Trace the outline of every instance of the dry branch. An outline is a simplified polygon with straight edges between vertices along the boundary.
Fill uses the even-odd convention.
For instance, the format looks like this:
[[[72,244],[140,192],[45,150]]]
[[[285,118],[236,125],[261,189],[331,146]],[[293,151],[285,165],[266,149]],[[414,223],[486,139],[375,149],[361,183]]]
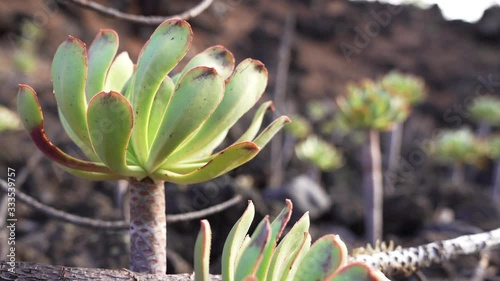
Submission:
[[[52,207],[42,203],[18,189],[16,191],[16,197],[19,201],[24,203],[36,210],[41,212],[51,217],[80,226],[99,229],[116,230],[129,230],[129,223],[125,221],[107,221],[83,217],[71,214],[64,211],[58,210]],[[242,196],[238,195],[229,200],[214,206],[198,211],[189,212],[189,213],[169,215],[167,217],[167,223],[172,223],[203,218],[222,211],[236,204],[242,200]],[[8,185],[4,180],[0,179],[0,192],[8,192]]]
[[[125,13],[110,7],[105,6],[96,2],[88,0],[56,0],[59,2],[64,2],[73,4],[91,10],[95,11],[103,15],[120,19],[132,22],[137,23],[152,25],[158,25],[166,20],[176,18],[186,20],[197,16],[207,9],[213,2],[213,0],[204,0],[197,5],[186,11],[180,14],[164,17],[166,16],[150,16],[136,15]]]

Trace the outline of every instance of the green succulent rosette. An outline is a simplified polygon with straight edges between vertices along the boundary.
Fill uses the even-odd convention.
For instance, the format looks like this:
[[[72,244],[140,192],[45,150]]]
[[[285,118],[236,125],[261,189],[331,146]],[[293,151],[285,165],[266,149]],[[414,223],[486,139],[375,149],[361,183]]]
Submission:
[[[310,222],[308,213],[304,214],[291,228],[287,234],[281,239],[283,233],[291,217],[293,206],[291,200],[286,200],[286,206],[274,220],[270,220],[268,215],[259,223],[251,236],[248,232],[255,215],[255,208],[251,200],[243,214],[233,227],[226,240],[222,255],[222,281],[275,281],[279,280],[288,281],[308,281],[312,280],[327,281],[388,281],[387,277],[381,273],[360,262],[349,262],[347,247],[340,237],[332,234],[323,236],[313,243],[309,231]],[[211,280],[209,275],[211,242],[211,231],[209,222],[203,219],[195,247],[195,255],[194,259],[195,271],[194,277],[196,281],[207,281]]]
[[[404,120],[408,116],[409,110],[407,102],[401,97],[392,95],[387,91],[372,81],[365,81],[358,85],[348,85],[347,94],[337,98],[337,105],[338,109],[337,116],[339,123],[346,128],[355,129],[375,129],[381,131],[390,130],[396,124]]]
[[[484,143],[476,139],[476,138],[469,128],[464,128],[459,130],[449,131],[442,131],[436,139],[431,152],[438,157],[440,161],[448,164],[457,163],[476,164],[480,158],[486,154],[486,147]]]
[[[412,105],[422,102],[426,98],[425,87],[423,80],[413,75],[403,74],[397,71],[391,71],[380,79],[379,84],[380,82],[381,87],[393,95],[401,97],[405,100]]]
[[[295,151],[298,158],[303,161],[310,163],[314,165],[323,171],[331,171],[337,169],[342,166],[343,162],[343,158],[340,151],[339,151],[332,145],[314,135],[308,137],[303,141],[299,143],[295,146]]]
[[[482,96],[475,99],[472,104],[468,109],[470,114],[473,119],[479,122],[485,122],[491,125],[500,125],[500,101],[497,97],[491,96]]]
[[[192,42],[192,30],[187,22],[180,20],[167,20],[158,27],[143,48],[135,66],[126,53],[116,55],[118,48],[118,35],[112,30],[101,30],[89,48],[78,39],[70,36],[58,49],[54,57],[51,71],[55,96],[61,122],[68,135],[80,148],[89,160],[77,159],[65,153],[50,142],[44,131],[42,111],[35,91],[27,85],[20,85],[18,97],[18,111],[24,126],[40,150],[70,173],[89,179],[99,180],[136,178],[140,180],[147,177],[177,183],[194,183],[209,180],[227,172],[251,160],[290,119],[285,116],[279,117],[259,134],[265,111],[273,106],[271,102],[264,103],[259,107],[249,128],[234,144],[218,152],[212,153],[224,140],[230,128],[259,100],[267,84],[267,70],[261,62],[253,59],[246,59],[235,67],[234,56],[222,46],[211,47],[193,57],[179,74],[171,76],[170,72],[186,54]]]
[[[295,115],[290,117],[293,121],[294,122],[288,124],[285,126],[285,130],[291,134],[294,137],[298,139],[303,139],[307,137],[311,132],[312,131],[312,127],[308,120],[302,116],[300,115]]]

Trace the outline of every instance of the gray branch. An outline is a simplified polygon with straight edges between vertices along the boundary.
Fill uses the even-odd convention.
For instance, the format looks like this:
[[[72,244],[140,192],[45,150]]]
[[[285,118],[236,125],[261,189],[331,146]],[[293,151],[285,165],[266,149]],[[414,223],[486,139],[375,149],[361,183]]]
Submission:
[[[125,20],[131,22],[152,25],[157,25],[163,22],[163,21],[176,18],[186,20],[193,18],[197,16],[207,9],[213,2],[213,0],[204,0],[197,5],[186,11],[180,14],[165,17],[163,16],[150,16],[136,15],[125,13],[110,7],[105,6],[96,2],[88,0],[56,0],[60,2],[70,3],[91,10],[95,11],[103,15],[120,19]]]

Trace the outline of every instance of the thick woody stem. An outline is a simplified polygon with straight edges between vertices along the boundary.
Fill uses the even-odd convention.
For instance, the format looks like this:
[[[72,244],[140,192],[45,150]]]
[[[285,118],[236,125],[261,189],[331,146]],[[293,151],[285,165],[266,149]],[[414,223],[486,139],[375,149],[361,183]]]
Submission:
[[[165,190],[163,181],[155,182],[148,178],[141,181],[131,181],[130,190],[130,240],[131,244],[130,265],[130,269],[136,272],[152,274],[166,274],[166,249],[167,243],[165,201]]]
[[[365,231],[367,241],[373,244],[382,237],[382,211],[383,189],[382,182],[381,159],[379,132],[373,129],[368,131],[368,135],[362,151],[363,186],[364,207],[365,217]]]

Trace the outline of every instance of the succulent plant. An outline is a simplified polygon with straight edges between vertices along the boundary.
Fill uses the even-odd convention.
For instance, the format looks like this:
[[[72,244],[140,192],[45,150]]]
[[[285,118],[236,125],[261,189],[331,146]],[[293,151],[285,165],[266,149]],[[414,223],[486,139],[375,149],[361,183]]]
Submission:
[[[295,146],[295,151],[297,156],[300,160],[305,161],[314,165],[323,171],[331,171],[337,169],[342,166],[343,162],[343,158],[340,151],[339,151],[332,145],[321,139],[315,135],[311,135],[303,141],[299,143]]]
[[[338,97],[337,99],[338,111],[337,117],[342,124],[351,129],[375,129],[380,131],[385,130],[389,130],[395,124],[400,122],[406,118],[408,114],[408,106],[404,99],[398,96],[394,96],[372,81],[367,80],[358,85],[349,85],[347,91],[347,95]]]
[[[295,280],[299,281],[318,280],[346,281],[381,280],[388,280],[382,273],[373,270],[364,263],[356,262],[348,263],[347,248],[343,241],[336,235],[325,235],[311,245],[311,237],[308,232],[309,226],[309,218],[307,213],[299,219],[284,238],[278,243],[281,235],[290,218],[292,210],[292,202],[287,199],[285,207],[277,217],[271,222],[267,216],[260,222],[251,236],[247,234],[254,217],[255,210],[251,200],[243,215],[233,227],[226,240],[222,256],[222,281],[229,281],[255,280],[262,281]],[[203,219],[195,248],[195,281],[206,281],[210,280],[208,275],[211,235],[209,222]]]
[[[441,132],[435,142],[430,151],[439,158],[437,159],[448,164],[452,164],[458,162],[468,164],[475,164],[478,160],[486,151],[485,143],[479,142],[469,128],[463,128],[458,130],[446,130]]]
[[[500,111],[498,110],[500,107],[500,101],[497,97],[491,96],[482,96],[475,99],[472,104],[468,109],[470,114],[473,119],[479,122],[485,122],[491,125],[500,125]]]
[[[349,129],[362,129],[366,134],[365,142],[361,151],[361,158],[363,170],[363,182],[365,221],[365,229],[368,242],[373,243],[382,238],[382,208],[383,202],[382,197],[383,191],[380,143],[380,131],[390,130],[406,118],[409,112],[409,105],[402,97],[393,95],[376,83],[370,80],[366,80],[358,85],[349,85],[345,96],[341,96],[337,98],[338,111],[337,116],[339,124]]]
[[[426,97],[425,90],[425,86],[423,81],[419,78],[415,76],[401,73],[397,71],[392,71],[387,74],[381,78],[379,82],[382,87],[392,95],[401,97],[405,100],[412,105],[423,101]]]
[[[167,75],[186,53],[191,43],[192,33],[189,25],[185,21],[171,20],[159,26],[143,49],[136,68],[125,52],[113,59],[118,47],[118,36],[113,30],[101,30],[87,52],[85,44],[71,36],[57,49],[51,71],[60,118],[66,131],[91,161],[83,161],[67,155],[50,143],[43,130],[43,116],[34,90],[26,85],[21,85],[18,97],[18,109],[26,129],[40,149],[70,173],[92,179],[145,178],[181,183],[201,182],[218,176],[252,159],[269,140],[289,119],[285,116],[280,117],[256,137],[266,109],[272,106],[270,102],[261,105],[249,129],[237,142],[220,152],[212,154],[213,150],[222,142],[228,131],[244,113],[254,105],[263,93],[267,82],[267,70],[261,62],[251,59],[244,60],[233,71],[234,59],[231,53],[221,46],[214,46],[195,56],[180,73],[171,77]]]
[[[247,59],[234,68],[234,56],[222,46],[213,46],[193,57],[179,73],[171,75],[171,71],[186,54],[192,42],[192,30],[187,22],[175,19],[166,21],[157,28],[141,51],[136,66],[125,52],[115,57],[118,47],[118,35],[112,30],[101,30],[88,50],[83,42],[71,36],[59,46],[54,57],[51,71],[55,97],[61,122],[66,132],[82,151],[89,160],[77,159],[65,153],[51,142],[45,133],[42,111],[35,91],[27,85],[20,85],[18,97],[18,111],[24,126],[39,149],[68,172],[84,178],[96,180],[127,179],[132,183],[130,188],[131,246],[131,270],[150,273],[166,273],[166,227],[164,181],[186,184],[205,181],[219,176],[251,160],[290,119],[285,116],[279,117],[257,136],[267,109],[272,107],[271,102],[264,102],[258,109],[252,122],[246,132],[233,144],[217,153],[212,153],[224,139],[230,129],[260,98],[267,84],[267,70],[259,60]]]
[[[285,126],[285,130],[290,133],[297,139],[303,139],[307,137],[311,132],[312,131],[312,127],[308,120],[302,116],[298,115],[293,115],[295,116],[290,116],[293,121],[293,122],[288,124]]]

